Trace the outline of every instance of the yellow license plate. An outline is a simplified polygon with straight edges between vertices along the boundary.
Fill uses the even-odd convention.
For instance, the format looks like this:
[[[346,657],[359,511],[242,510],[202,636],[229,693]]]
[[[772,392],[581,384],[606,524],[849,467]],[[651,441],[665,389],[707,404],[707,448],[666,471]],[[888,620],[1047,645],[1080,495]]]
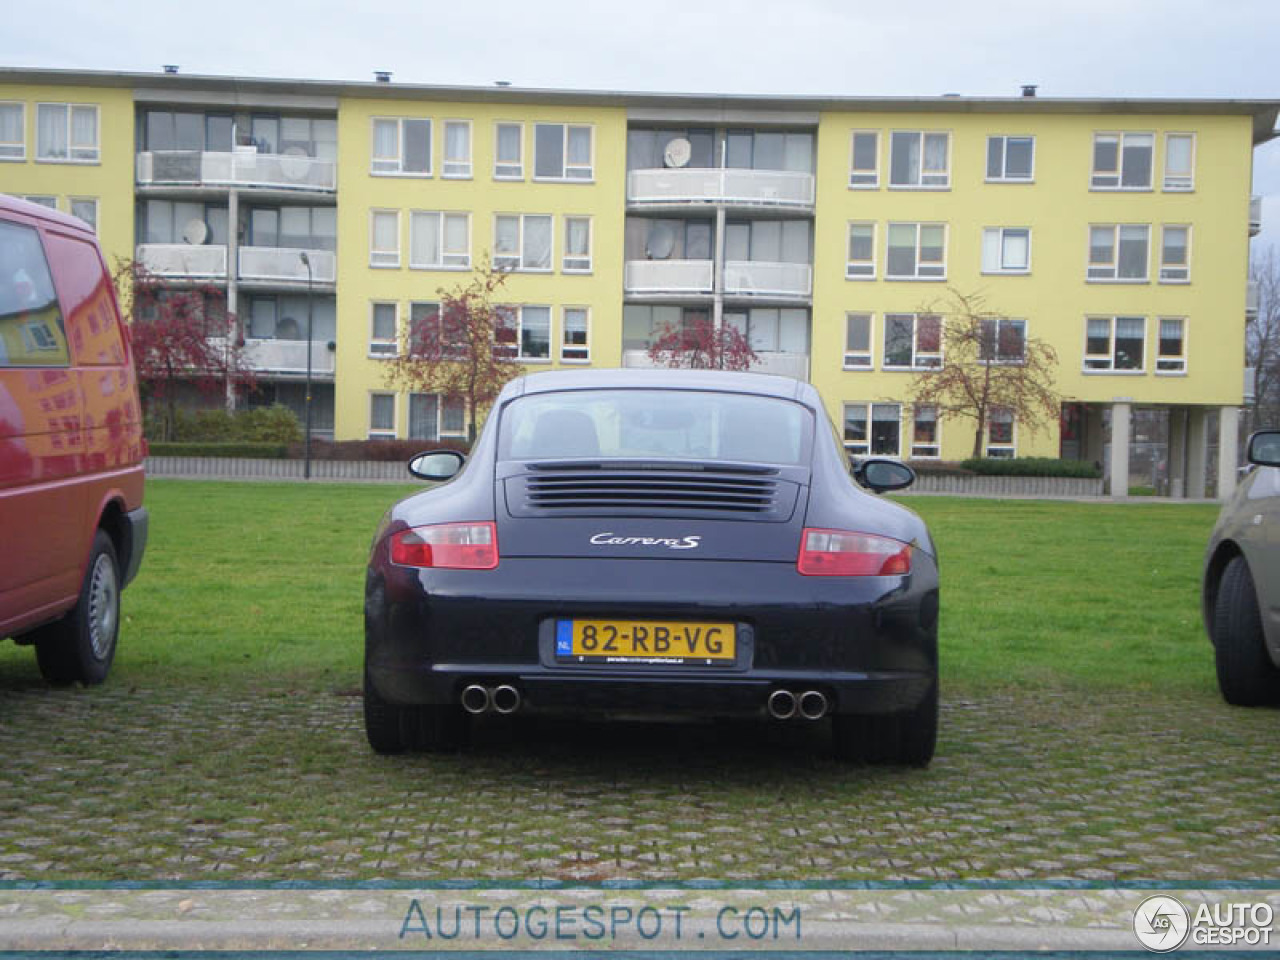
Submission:
[[[578,662],[671,664],[680,665],[731,665],[736,657],[735,624],[728,622],[633,621],[575,619],[557,621],[556,652],[558,659]]]

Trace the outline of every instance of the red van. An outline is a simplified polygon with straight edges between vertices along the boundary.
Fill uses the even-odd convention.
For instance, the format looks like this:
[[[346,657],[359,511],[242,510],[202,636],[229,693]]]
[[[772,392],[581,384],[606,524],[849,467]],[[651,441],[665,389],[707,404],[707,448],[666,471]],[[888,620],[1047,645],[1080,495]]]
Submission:
[[[0,638],[11,636],[20,644],[34,644],[42,676],[53,683],[99,683],[106,677],[117,646],[121,590],[135,577],[145,548],[149,520],[143,502],[145,445],[136,376],[112,281],[93,233],[82,221],[33,204],[0,196]]]

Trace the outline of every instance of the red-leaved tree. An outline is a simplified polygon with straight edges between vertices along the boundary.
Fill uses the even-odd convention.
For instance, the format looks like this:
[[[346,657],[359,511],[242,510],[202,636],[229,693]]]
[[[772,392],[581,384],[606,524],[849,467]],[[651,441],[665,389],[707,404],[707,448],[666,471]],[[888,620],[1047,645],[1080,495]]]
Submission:
[[[736,371],[748,371],[757,358],[748,340],[736,327],[723,323],[718,329],[709,315],[704,313],[688,316],[679,324],[666,324],[658,330],[648,352],[649,359],[656,365],[671,368],[702,369],[718,369]]]
[[[508,275],[485,259],[476,267],[472,281],[449,290],[439,289],[440,303],[438,311],[412,317],[401,335],[398,355],[387,361],[384,379],[388,386],[413,392],[438,394],[447,401],[460,401],[465,403],[469,437],[474,442],[481,417],[508,381],[524,372],[517,360],[516,332],[508,309],[494,303],[494,297]]]
[[[225,292],[211,285],[179,288],[169,285],[132,259],[118,264],[115,280],[130,327],[130,339],[143,403],[151,416],[161,415],[161,438],[171,440],[176,422],[178,386],[187,382],[208,396],[231,395],[236,388],[252,387],[257,380],[247,359],[234,314],[226,309]]]

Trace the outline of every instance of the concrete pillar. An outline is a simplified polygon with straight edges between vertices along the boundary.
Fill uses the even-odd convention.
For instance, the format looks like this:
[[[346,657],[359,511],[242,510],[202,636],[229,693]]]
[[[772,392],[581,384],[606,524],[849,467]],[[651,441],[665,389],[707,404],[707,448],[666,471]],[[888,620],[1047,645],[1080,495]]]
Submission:
[[[1169,490],[1169,498],[1178,499],[1186,496],[1186,447],[1187,414],[1185,408],[1171,408],[1168,412],[1168,441],[1167,454]]]
[[[1207,449],[1206,412],[1203,407],[1192,407],[1188,413],[1188,424],[1186,446],[1187,465],[1186,496],[1193,499],[1203,499],[1206,494],[1206,471]]]
[[[1235,491],[1237,476],[1239,418],[1239,409],[1235,407],[1221,407],[1219,413],[1218,485],[1218,499],[1228,500]]]
[[[713,268],[713,327],[718,333],[723,324],[723,313],[724,285],[726,212],[724,206],[719,206],[716,212],[715,239],[713,253],[714,257]]]
[[[234,188],[229,191],[228,202],[227,274],[226,305],[227,311],[237,318],[234,328],[227,332],[228,342],[242,338],[245,333],[245,325],[243,319],[239,317],[238,281],[239,227],[239,192]],[[234,412],[236,405],[236,397],[234,385],[229,377],[225,386],[225,403],[227,411]]]
[[[1111,497],[1127,497],[1129,485],[1129,458],[1131,415],[1131,403],[1113,403],[1111,407],[1110,483]]]

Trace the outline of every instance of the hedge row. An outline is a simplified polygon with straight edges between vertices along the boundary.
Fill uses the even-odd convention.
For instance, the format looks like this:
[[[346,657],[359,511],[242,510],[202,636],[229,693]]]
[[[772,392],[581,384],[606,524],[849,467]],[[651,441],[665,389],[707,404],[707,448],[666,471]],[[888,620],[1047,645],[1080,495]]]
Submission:
[[[280,459],[289,458],[288,448],[285,444],[273,443],[238,442],[150,442],[149,447],[150,456]]]
[[[237,410],[232,413],[221,407],[193,410],[179,408],[171,425],[171,442],[186,443],[260,443],[287,444],[302,438],[303,432],[296,414],[284,405],[276,404],[270,406]],[[154,410],[143,426],[148,438],[162,438],[165,434],[165,410]]]
[[[1023,458],[985,458],[969,459],[961,462],[961,467],[975,474],[990,476],[1056,477],[1096,479],[1102,475],[1100,469],[1094,462],[1048,458],[1027,457]]]
[[[367,461],[393,461],[406,462],[418,454],[427,450],[454,449],[466,454],[470,448],[466,441],[453,439],[429,441],[417,439],[384,439],[331,442],[312,439],[311,457],[318,460]],[[300,460],[304,455],[304,445],[299,442],[288,445],[289,457]]]

